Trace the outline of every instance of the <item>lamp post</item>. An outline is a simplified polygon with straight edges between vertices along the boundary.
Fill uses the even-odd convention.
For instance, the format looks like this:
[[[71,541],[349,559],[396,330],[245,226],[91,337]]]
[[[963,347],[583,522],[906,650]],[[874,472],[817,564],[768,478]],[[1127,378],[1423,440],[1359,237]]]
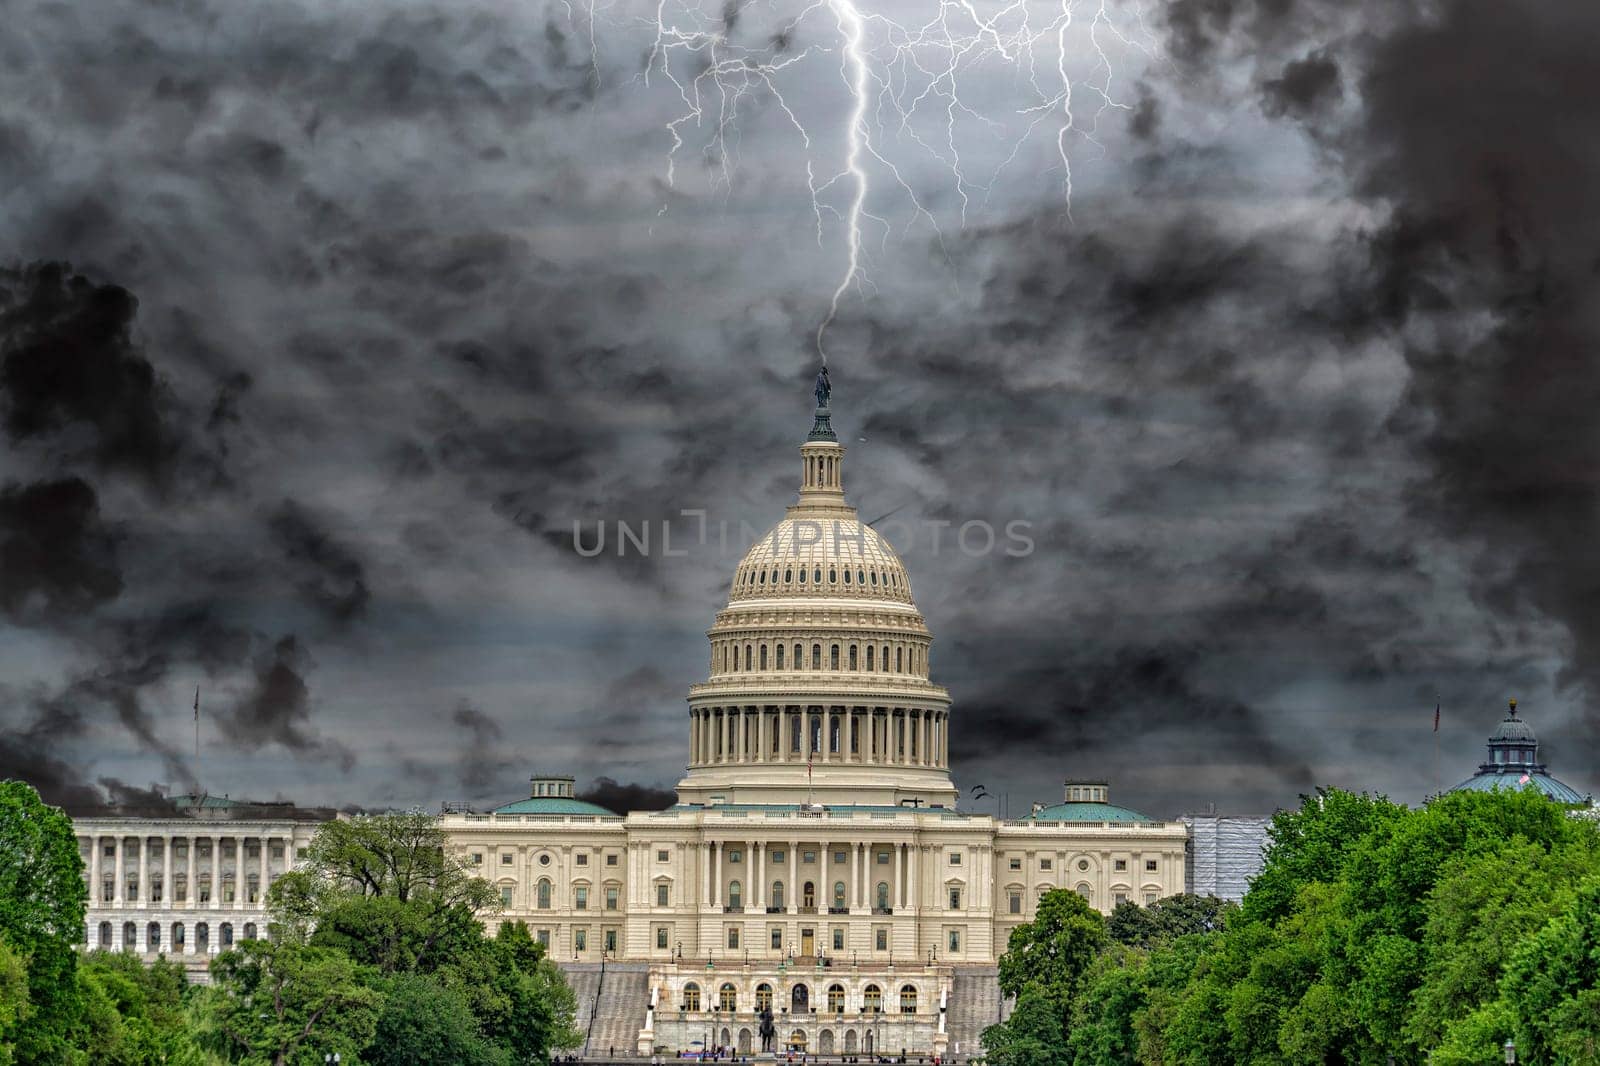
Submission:
[[[1516,1049],[1514,1039],[1508,1038],[1503,1046],[1504,1054],[1504,1062],[1509,1066],[1515,1066],[1516,1060]]]

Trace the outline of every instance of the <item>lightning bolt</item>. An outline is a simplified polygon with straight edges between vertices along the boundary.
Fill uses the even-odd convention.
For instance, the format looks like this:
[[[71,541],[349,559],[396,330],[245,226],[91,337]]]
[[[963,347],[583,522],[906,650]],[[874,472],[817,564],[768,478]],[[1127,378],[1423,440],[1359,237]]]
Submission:
[[[942,250],[945,240],[938,216],[942,212],[966,228],[970,212],[986,210],[998,184],[1046,130],[1066,219],[1072,220],[1075,151],[1085,145],[1102,156],[1101,124],[1108,110],[1131,110],[1115,93],[1118,56],[1157,61],[1155,38],[1146,25],[1140,0],[1001,0],[980,6],[979,0],[910,0],[927,6],[926,14],[905,22],[864,6],[869,0],[728,0],[715,12],[698,0],[656,0],[652,19],[644,19],[652,40],[639,81],[668,85],[681,106],[666,123],[665,183],[676,189],[679,157],[693,142],[712,160],[710,185],[731,190],[739,152],[741,121],[763,103],[798,137],[817,244],[825,248],[831,219],[838,229],[843,263],[815,333],[816,352],[826,365],[828,333],[851,293],[872,291],[868,231],[879,232],[885,248],[894,228],[886,217],[895,196],[908,208],[903,232],[924,223]],[[847,101],[842,120],[797,90],[804,70],[832,56]],[[1011,74],[1004,105],[969,104],[968,84],[996,69]],[[946,206],[927,198],[937,192],[906,168],[919,158],[933,161],[949,178]],[[975,129],[982,148],[1002,147],[999,163],[980,175],[969,164]],[[598,74],[595,3],[589,0],[586,16],[592,61]],[[777,28],[763,39],[742,27],[753,12]]]

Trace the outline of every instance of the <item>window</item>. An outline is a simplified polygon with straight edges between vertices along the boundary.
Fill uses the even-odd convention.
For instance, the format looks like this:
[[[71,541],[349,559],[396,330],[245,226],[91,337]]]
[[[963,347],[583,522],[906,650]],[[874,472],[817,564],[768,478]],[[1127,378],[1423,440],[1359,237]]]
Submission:
[[[842,865],[846,863],[848,853],[844,851],[833,851],[833,862],[838,865]]]
[[[961,852],[951,852],[949,855],[949,866],[961,866]]]
[[[513,900],[513,886],[502,886],[500,890],[500,895],[502,906],[509,908],[512,904]]]
[[[609,911],[614,911],[618,909],[619,897],[619,888],[615,886],[607,886],[605,889],[605,909]]]
[[[670,861],[670,852],[667,850],[657,850],[656,855],[657,862],[664,863]]]
[[[783,946],[783,930],[779,927],[774,927],[770,929],[770,945],[773,950],[781,950]]]
[[[470,854],[469,860],[469,864],[473,866],[483,866],[483,852],[474,852]]]
[[[881,851],[877,853],[876,863],[880,865],[887,865],[889,862],[889,851]]]
[[[1092,899],[1092,891],[1091,886],[1087,883],[1079,883],[1075,890],[1081,897],[1087,901]]]
[[[889,888],[886,882],[881,881],[876,885],[875,892],[875,906],[877,910],[887,912],[889,909],[890,903]]]
[[[586,910],[588,901],[588,886],[575,886],[575,910]]]
[[[541,946],[548,951],[550,944],[550,931],[548,928],[538,929],[537,939]]]
[[[1157,902],[1158,894],[1155,892],[1147,891],[1144,895],[1145,906],[1150,906]]]
[[[512,866],[514,863],[514,857],[510,852],[505,852],[500,854],[500,861],[502,866]]]
[[[538,856],[538,862],[540,866],[548,866],[551,861],[551,857],[549,853],[544,853]]]
[[[1145,861],[1145,870],[1148,872],[1156,872],[1158,868],[1157,860],[1150,859]]]
[[[756,987],[755,994],[755,1007],[758,1012],[772,1010],[773,990],[770,984],[763,982]]]
[[[737,880],[730,881],[728,892],[728,903],[729,907],[736,910],[742,908],[742,887],[741,882]]]
[[[552,885],[549,879],[541,879],[537,885],[537,905],[538,909],[550,909],[551,905]]]
[[[863,991],[863,1007],[866,1012],[871,1013],[880,1012],[882,1007],[882,993],[879,987],[874,984],[868,984]]]
[[[730,1012],[736,1011],[737,1003],[737,993],[735,987],[732,983],[725,983],[719,988],[718,1006],[721,1011]]]
[[[832,946],[833,950],[838,951],[844,950],[845,940],[845,928],[836,925],[832,930]]]
[[[581,867],[587,866],[589,857],[586,853],[580,853],[575,856],[575,865]]]
[[[814,644],[812,650],[812,669],[821,669],[821,644]]]
[[[829,986],[827,993],[827,1011],[840,1014],[845,1008],[845,990],[842,985],[837,983]]]
[[[693,982],[689,982],[684,989],[683,1008],[687,1011],[699,1011],[701,1007],[701,994],[699,986]]]
[[[730,864],[737,864],[742,862],[742,851],[736,849],[728,851],[728,860]]]
[[[850,670],[858,670],[858,650],[857,645],[852,644],[849,648],[848,661]]]
[[[961,932],[957,929],[951,929],[948,933],[948,950],[953,953],[958,953],[961,949]]]
[[[667,927],[663,926],[656,927],[655,934],[656,948],[663,951],[669,947],[669,932]]]
[[[771,897],[772,901],[771,906],[780,912],[784,906],[784,885],[782,881],[774,881],[772,887],[772,892]]]
[[[1114,894],[1114,901],[1115,905],[1120,906],[1127,902],[1127,894],[1122,892],[1118,892]]]
[[[661,907],[666,907],[670,905],[670,886],[666,883],[659,883],[656,887],[656,906]]]
[[[960,909],[961,905],[961,890],[958,886],[949,888],[949,909],[954,910]]]
[[[811,864],[816,862],[816,851],[803,851],[801,858],[802,862],[806,864]]]
[[[1116,859],[1114,862],[1114,870],[1118,872],[1126,871],[1127,867],[1127,860],[1123,859]]]
[[[770,852],[770,859],[775,864],[783,864],[785,860],[785,852],[780,849],[775,849]]]
[[[1087,859],[1079,859],[1077,865],[1078,871],[1087,871],[1089,868],[1089,863]]]
[[[831,644],[830,668],[834,670],[838,670],[840,666],[840,646],[837,644]]]
[[[587,930],[582,928],[574,930],[574,950],[578,952],[585,952],[587,949]]]
[[[606,866],[611,867],[617,867],[619,860],[619,856],[615,853],[609,853],[605,856],[606,860]]]
[[[1013,914],[1020,914],[1022,911],[1022,892],[1013,890],[1008,893],[1008,913]]]
[[[840,910],[844,909],[846,905],[846,890],[844,882],[840,881],[834,883],[833,890],[833,907]]]
[[[739,936],[740,931],[738,926],[729,926],[726,931],[726,940],[728,949],[738,949],[740,945]]]
[[[1012,871],[1020,871],[1022,867],[1022,860],[1019,858],[1011,858],[1008,862],[1008,869]]]
[[[875,930],[875,950],[882,952],[888,950],[888,928],[880,927]]]
[[[1040,861],[1040,869],[1043,871],[1048,871],[1052,870],[1052,860],[1049,858],[1042,858]]]
[[[615,953],[617,949],[617,932],[615,928],[605,929],[604,936],[604,950],[609,953]]]
[[[915,1014],[917,1009],[917,991],[915,986],[908,984],[903,986],[900,992],[900,1013],[905,1014]]]
[[[780,671],[784,669],[785,661],[785,645],[779,644],[775,646],[775,666]]]

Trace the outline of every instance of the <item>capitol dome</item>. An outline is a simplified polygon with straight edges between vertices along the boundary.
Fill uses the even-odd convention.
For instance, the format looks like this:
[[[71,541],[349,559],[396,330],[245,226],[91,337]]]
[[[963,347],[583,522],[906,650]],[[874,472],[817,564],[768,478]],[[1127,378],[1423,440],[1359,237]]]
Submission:
[[[797,500],[774,527],[755,542],[734,570],[727,604],[708,632],[711,653],[707,680],[690,690],[691,756],[688,775],[678,784],[680,803],[746,803],[953,806],[957,795],[948,770],[948,692],[928,679],[930,634],[914,602],[907,572],[895,549],[846,500],[842,485],[843,448],[831,428],[831,410],[820,405],[809,437],[801,444],[802,474]]]
[[[1508,714],[1488,740],[1489,759],[1479,766],[1475,774],[1449,791],[1492,791],[1498,789],[1535,789],[1556,802],[1570,804],[1584,803],[1587,799],[1575,789],[1549,774],[1547,766],[1540,761],[1537,736],[1529,723],[1517,714],[1517,700],[1509,701]]]

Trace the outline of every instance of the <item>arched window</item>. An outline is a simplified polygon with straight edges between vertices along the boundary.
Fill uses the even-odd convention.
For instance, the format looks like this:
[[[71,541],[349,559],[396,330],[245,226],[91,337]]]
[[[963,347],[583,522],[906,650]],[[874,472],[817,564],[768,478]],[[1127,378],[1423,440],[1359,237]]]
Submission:
[[[812,669],[821,669],[822,665],[822,648],[820,644],[814,644],[812,650]]]
[[[801,905],[806,908],[814,908],[816,904],[815,899],[815,888],[814,883],[810,881],[806,881],[803,885],[802,894],[802,901]]]
[[[830,568],[829,573],[829,584],[836,584],[838,580],[836,568]]]
[[[243,939],[252,940],[257,938],[257,931],[254,923],[246,923],[243,928]]]
[[[1081,882],[1076,887],[1076,891],[1084,900],[1091,900],[1092,891],[1091,886],[1086,882]]]
[[[198,952],[203,954],[207,952],[209,944],[209,927],[207,922],[197,922],[195,928],[196,943]]]
[[[691,982],[684,986],[683,1007],[686,1011],[699,1011],[701,1007],[701,991],[697,983]]]
[[[844,570],[844,583],[848,585],[851,584],[851,574],[849,570]]]
[[[858,650],[857,645],[853,644],[849,646],[849,669],[853,671],[858,669]]]
[[[900,991],[900,1013],[905,1014],[915,1014],[917,1009],[917,990],[914,985],[905,984]]]
[[[785,663],[785,646],[779,643],[775,648],[775,668],[783,671]]]
[[[220,945],[223,949],[227,949],[231,947],[233,943],[233,928],[231,923],[222,923],[220,927],[219,939]]]
[[[840,721],[839,716],[835,715],[830,718],[829,752],[837,754],[840,750]]]
[[[882,1007],[882,992],[876,984],[868,984],[863,991],[863,1009],[869,1013],[881,1012]]]
[[[123,925],[123,950],[128,951],[134,951],[137,947],[137,928],[135,923],[126,921]]]
[[[781,911],[784,906],[784,884],[782,880],[777,880],[772,883],[771,906]]]
[[[789,584],[793,583],[793,568],[786,568],[784,572],[784,583]]]
[[[759,656],[759,668],[764,671],[768,666],[768,646],[764,643],[760,645]]]
[[[835,983],[827,989],[827,1007],[828,1011],[836,1013],[842,1012],[845,1008],[845,988],[840,984]]]
[[[813,582],[816,584],[820,584],[822,580],[822,572],[819,566],[813,569]]]
[[[99,924],[99,942],[98,946],[103,949],[108,950],[112,947],[113,933],[112,924],[108,921],[104,921]]]
[[[793,668],[797,670],[802,668],[804,664],[803,659],[803,646],[798,643],[793,646]]]
[[[801,983],[794,986],[791,992],[791,1014],[803,1014],[809,1012],[809,990],[807,985]],[[799,1037],[803,1041],[803,1034]]]
[[[846,905],[846,890],[844,881],[837,881],[833,887],[833,907],[843,909]]]
[[[772,1010],[773,994],[773,989],[770,984],[763,982],[756,987],[755,994],[755,1007],[757,1012]]]
[[[752,645],[746,643],[744,651],[744,666],[745,670],[750,670],[753,665],[753,653]]]
[[[877,572],[870,572],[869,576],[870,580],[870,584],[875,588],[878,584],[878,576]]]
[[[889,887],[887,882],[881,881],[877,883],[875,891],[876,901],[875,905],[878,910],[886,912],[889,908]]]
[[[816,753],[821,751],[822,727],[820,716],[816,715],[808,715],[810,726],[810,751]]]
[[[537,909],[546,910],[551,908],[552,885],[550,879],[541,879],[537,885]]]
[[[732,880],[729,885],[728,895],[729,907],[737,909],[742,906],[742,886],[740,880]]]
[[[881,665],[881,669],[886,672],[889,670],[890,656],[890,649],[888,645],[883,645],[881,649],[881,655],[879,661]]]
[[[171,928],[171,934],[174,952],[183,953],[185,942],[185,927],[183,923],[179,922],[174,922]]]
[[[798,580],[800,584],[805,584],[807,579],[807,571],[802,567],[799,571]]]
[[[864,571],[857,569],[857,585],[864,584],[866,579]]]
[[[147,927],[146,934],[146,951],[153,952],[159,951],[161,943],[161,925],[157,922],[150,922]]]
[[[831,651],[830,668],[837,671],[840,667],[840,646],[837,644],[831,644]]]
[[[903,649],[897,645],[895,652],[895,671],[898,673],[903,673]]]
[[[736,1012],[737,994],[735,986],[731,983],[723,983],[719,989],[718,1004],[720,1010],[726,1012]]]
[[[875,668],[874,647],[869,644],[866,649],[866,671],[874,671]]]

